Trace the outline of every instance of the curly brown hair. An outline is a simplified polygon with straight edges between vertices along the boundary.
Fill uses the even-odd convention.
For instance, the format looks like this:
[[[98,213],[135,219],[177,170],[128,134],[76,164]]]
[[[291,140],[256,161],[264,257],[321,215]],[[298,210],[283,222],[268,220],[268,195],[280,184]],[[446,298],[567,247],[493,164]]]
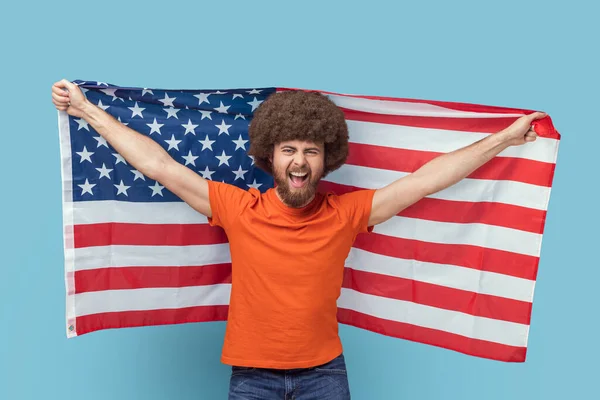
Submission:
[[[273,153],[274,145],[285,141],[296,140],[303,140],[323,143],[325,150],[324,170],[323,176],[337,169],[343,165],[348,155],[348,130],[343,111],[334,104],[329,98],[318,92],[291,90],[272,94],[257,108],[249,127],[250,148],[248,154],[253,156],[256,165],[268,173],[273,174],[271,162],[269,160]]]

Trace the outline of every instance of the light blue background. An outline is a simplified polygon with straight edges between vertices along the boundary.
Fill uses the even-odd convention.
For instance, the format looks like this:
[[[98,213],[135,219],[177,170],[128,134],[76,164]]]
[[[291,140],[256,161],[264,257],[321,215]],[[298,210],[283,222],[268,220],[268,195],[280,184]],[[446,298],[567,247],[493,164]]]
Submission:
[[[99,80],[121,85],[166,88],[219,88],[275,85],[364,94],[468,102],[548,111],[563,137],[549,211],[533,311],[528,358],[525,364],[509,364],[486,360],[347,327],[341,327],[354,399],[597,399],[599,344],[598,279],[598,179],[599,41],[598,7],[589,2],[564,2],[560,6],[547,2],[401,2],[363,1],[357,4],[321,1],[294,5],[260,2],[140,2],[23,2],[0,6],[0,58],[3,72],[0,89],[1,134],[0,163],[1,218],[0,331],[0,399],[225,399],[229,370],[218,362],[225,323],[211,323],[101,331],[70,340],[65,338],[60,169],[56,111],[50,101],[50,86],[60,78]]]

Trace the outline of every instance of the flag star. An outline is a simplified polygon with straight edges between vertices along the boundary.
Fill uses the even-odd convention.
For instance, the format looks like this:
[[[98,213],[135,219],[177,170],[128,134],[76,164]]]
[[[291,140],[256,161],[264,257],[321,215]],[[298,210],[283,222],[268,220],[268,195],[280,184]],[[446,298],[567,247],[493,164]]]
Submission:
[[[97,106],[103,110],[106,111],[106,109],[110,107],[110,105],[105,105],[101,102],[101,98],[100,100],[99,98]]]
[[[197,95],[194,95],[194,97],[198,98],[199,102],[199,106],[200,105],[204,102],[210,104],[210,102],[207,97],[211,95],[211,93],[201,93]]]
[[[234,94],[233,95],[232,101],[233,100],[238,97],[242,98],[242,99],[244,98],[242,94],[236,93]]]
[[[128,196],[127,190],[132,186],[125,186],[122,179],[119,185],[114,185],[117,189],[117,195],[122,194],[126,194],[124,195]]]
[[[246,119],[244,115],[240,113],[236,115],[234,119],[234,120],[238,120],[236,119],[241,118],[245,120]]]
[[[180,110],[180,109],[172,107],[169,107],[162,110],[167,112],[167,119],[171,118],[169,117],[174,117],[177,119],[178,119],[177,114]]]
[[[101,136],[97,136],[99,137],[92,137],[98,142],[97,144],[97,148],[101,146],[104,146],[108,148],[108,144],[106,140],[106,139]]]
[[[252,184],[249,184],[246,186],[251,187],[257,189],[261,186],[263,185],[261,183],[257,183],[255,178]]]
[[[255,109],[264,101],[258,101],[256,97],[253,98],[255,99],[251,102],[248,102],[246,103],[252,106],[252,112],[256,110]]]
[[[91,184],[89,183],[87,177],[84,184],[78,184],[78,185],[82,190],[81,196],[82,194],[82,196],[86,193],[93,195],[92,188],[97,184]]]
[[[247,156],[251,159],[251,165],[254,165],[254,156],[250,155]]]
[[[214,110],[219,112],[220,113],[227,113],[228,109],[232,106],[224,106],[222,102],[220,102],[220,106],[216,108],[214,108]]]
[[[231,156],[227,156],[223,150],[221,156],[215,156],[219,161],[218,167],[219,166],[225,163],[228,167],[229,165],[228,160],[233,157]]]
[[[152,191],[152,197],[157,194],[158,194],[161,196],[163,196],[162,190],[164,189],[164,186],[162,186],[158,183],[160,182],[155,181],[155,183],[153,186],[149,186],[149,187]]]
[[[249,140],[243,140],[241,134],[240,134],[238,139],[236,140],[232,140],[236,145],[236,147],[234,151],[238,149],[246,150],[245,149],[245,143],[249,142],[247,141]]]
[[[223,95],[221,94],[225,94],[228,92],[222,92],[218,90],[219,91],[214,92],[214,94]]]
[[[104,163],[102,165],[102,168],[96,168],[96,170],[100,172],[99,180],[100,179],[103,177],[110,179],[110,177],[109,173],[113,171],[113,169],[107,169]]]
[[[240,179],[244,180],[245,179],[244,175],[249,171],[245,170],[242,170],[241,164],[236,172],[232,170],[232,171],[236,176],[234,180]]]
[[[175,148],[176,150],[180,150],[178,148],[178,144],[183,140],[177,140],[174,138],[174,134],[172,134],[171,139],[167,140],[164,141],[169,144],[167,151],[172,149]]]
[[[191,164],[195,166],[195,160],[200,157],[198,156],[193,156],[191,152],[191,150],[190,149],[187,156],[183,156],[183,158],[185,161],[185,165]]]
[[[88,152],[85,145],[82,152],[76,152],[81,158],[80,163],[82,163],[84,161],[88,161],[91,163],[92,163],[91,156],[92,154],[93,156],[94,152]]]
[[[201,151],[202,151],[208,148],[209,149],[212,151],[213,151],[212,146],[213,143],[215,143],[215,141],[211,140],[210,141],[207,134],[205,138],[203,141],[199,141],[202,145],[203,146]]]
[[[151,130],[149,134],[150,135],[155,132],[159,134],[160,135],[161,133],[160,128],[165,125],[163,124],[158,124],[156,118],[154,118],[154,120],[152,124],[145,124],[151,128]]]
[[[189,133],[196,134],[195,132],[195,128],[199,126],[199,125],[192,124],[191,119],[188,119],[188,123],[186,124],[182,124],[182,128],[183,126],[185,128],[185,132],[184,135],[186,135]]]
[[[263,91],[261,90],[254,89],[250,91],[247,91],[247,93],[252,94],[259,94]]]
[[[132,172],[134,175],[134,179],[132,180],[136,181],[137,179],[141,179],[145,181],[145,178],[143,174],[139,171],[135,169],[133,169],[129,172]]]
[[[144,118],[142,112],[146,108],[141,108],[138,106],[138,102],[136,101],[134,107],[127,107],[132,111],[132,115],[131,118],[133,118],[137,115],[139,115],[142,119]]]
[[[212,120],[211,114],[213,113],[211,111],[199,110],[202,114],[201,120],[207,118],[211,120]]]
[[[121,121],[120,116],[118,117],[118,121],[125,125],[126,126],[130,123],[125,123]]]
[[[206,168],[204,171],[199,171],[204,179],[212,179],[211,176],[216,172],[214,171],[210,171],[207,165]]]
[[[82,118],[80,119],[75,119],[75,122],[77,122],[79,126],[78,127],[78,131],[83,128],[89,131],[89,127],[88,122]]]
[[[105,86],[109,86],[107,83],[98,81],[97,84],[99,86],[103,86],[101,85]]]
[[[112,100],[113,101],[119,100],[123,101],[124,100],[119,97],[117,97],[115,93],[116,93],[117,89],[101,89],[100,91],[108,95],[113,97]]]
[[[143,96],[147,93],[149,93],[153,95],[154,95],[152,90],[145,88],[143,88],[142,95]]]
[[[172,98],[168,97],[167,93],[165,93],[165,97],[162,99],[158,99],[158,101],[162,102],[165,108],[167,106],[174,107],[173,101],[176,100],[176,96]]]
[[[86,88],[80,88],[83,94],[86,95],[87,98],[87,96],[86,93],[90,90]],[[86,83],[81,83],[84,84]]]
[[[228,129],[233,125],[229,125],[225,124],[224,120],[221,121],[223,122],[219,125],[215,125],[218,129],[219,127],[219,131],[218,135],[225,133],[229,135]]]
[[[113,155],[116,159],[115,161],[115,165],[117,165],[122,162],[123,163],[127,165],[127,163],[123,157],[119,154],[117,153],[113,153]]]

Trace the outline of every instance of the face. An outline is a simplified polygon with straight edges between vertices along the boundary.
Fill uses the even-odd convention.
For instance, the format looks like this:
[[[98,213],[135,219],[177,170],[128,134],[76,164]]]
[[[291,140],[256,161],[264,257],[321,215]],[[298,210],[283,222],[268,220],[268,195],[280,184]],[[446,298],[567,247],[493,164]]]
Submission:
[[[322,143],[318,143],[294,140],[280,143],[275,145],[272,159],[273,173],[274,179],[277,185],[276,189],[279,196],[284,203],[291,207],[301,207],[309,203],[313,198],[316,192],[318,183],[323,174],[324,166],[324,147]]]

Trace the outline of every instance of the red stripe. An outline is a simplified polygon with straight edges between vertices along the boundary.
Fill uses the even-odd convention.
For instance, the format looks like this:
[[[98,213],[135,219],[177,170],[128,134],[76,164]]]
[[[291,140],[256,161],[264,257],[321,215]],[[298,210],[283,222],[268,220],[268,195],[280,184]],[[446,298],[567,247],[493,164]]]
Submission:
[[[76,329],[77,335],[81,335],[91,332],[106,329],[124,328],[145,326],[175,324],[200,322],[223,321],[227,320],[228,312],[228,306],[224,305],[217,305],[215,306],[198,306],[185,308],[152,310],[112,312],[86,315],[76,318]]]
[[[408,239],[397,238],[375,233],[358,235],[354,247],[380,254],[399,258],[454,265],[535,280],[539,258],[505,251],[464,244],[447,244],[431,243]],[[164,245],[167,237],[170,245],[215,243],[214,238],[200,235],[184,236],[186,231],[179,225],[158,225],[126,224],[118,223],[113,227],[107,228],[105,224],[75,225],[76,237],[82,237],[81,241],[76,243],[76,247],[108,245]],[[95,225],[100,225],[101,229],[95,230]],[[97,233],[104,231],[105,237]],[[120,231],[124,227],[126,234]]]
[[[341,323],[376,332],[384,335],[436,346],[470,355],[502,361],[511,362],[525,362],[527,347],[511,346],[478,339],[474,339],[447,332],[394,321],[387,320],[371,316],[348,309],[338,308],[338,321]]]
[[[178,267],[154,266],[122,267],[101,268],[89,270],[76,271],[74,275],[75,293],[81,293],[94,291],[128,289],[177,287],[200,286],[227,283],[231,283],[231,263],[198,266],[182,266]]]
[[[346,120],[406,126],[420,128],[426,128],[444,130],[487,133],[494,133],[498,132],[512,124],[518,118],[514,117],[482,118],[464,118],[442,117],[423,116],[401,115],[377,114],[360,111],[351,110],[342,108]]]
[[[461,266],[478,270],[498,273],[532,280],[536,279],[539,258],[505,251],[461,244],[444,244],[424,242],[415,240],[392,237],[372,232],[367,234],[359,234],[354,243],[354,247],[360,249],[387,256],[433,263]]]
[[[506,227],[539,234],[543,233],[546,217],[546,211],[527,208],[503,203],[458,201],[429,198],[424,198],[396,215],[400,216],[435,221],[457,223],[478,223]],[[357,187],[325,181],[321,181],[318,189],[322,192],[331,191],[339,195],[361,189]]]
[[[147,224],[125,223],[100,223],[96,224],[74,225],[74,248],[114,245],[157,245],[174,246],[219,244],[228,242],[227,236],[221,228],[212,227],[207,224]]]
[[[411,302],[443,309],[450,310],[477,316],[529,325],[532,307],[532,303],[495,296],[441,286],[409,279],[384,275],[352,269],[347,267],[344,276],[343,287],[355,290],[362,293]]]
[[[445,153],[401,149],[382,146],[354,143],[349,143],[349,154],[346,163],[353,165],[412,173],[428,162]],[[542,186],[551,187],[551,182],[548,176],[552,176],[555,164],[519,158],[503,157],[495,157],[469,175],[468,178],[477,179],[514,181]]]
[[[483,105],[468,103],[413,99],[376,96],[354,95],[343,94],[325,91],[318,92],[347,97],[364,99],[426,104],[442,107],[452,110],[477,113],[481,113],[504,114],[508,113],[513,114],[530,114],[535,111],[531,110]],[[534,121],[535,130],[541,137],[552,138],[560,140],[560,133],[555,129],[550,116]],[[481,121],[482,119],[486,125],[493,120],[500,120],[504,119],[506,121],[499,124],[493,124],[488,126],[494,126],[499,129],[489,131],[476,129],[472,131],[493,133],[498,131],[507,126],[506,122],[515,120],[517,118],[477,118]],[[433,119],[448,120],[449,125],[453,123],[451,120],[466,119],[462,118],[424,117]],[[278,92],[290,90],[305,90],[307,89],[277,88]],[[439,129],[467,130],[469,129],[456,129],[439,126]],[[483,122],[474,122],[474,126],[480,126]],[[369,114],[365,112],[353,111],[354,113]],[[388,117],[384,113],[379,115]],[[431,121],[432,123],[437,125],[437,122]],[[419,125],[407,125],[410,126],[421,126]],[[434,127],[432,126],[422,126],[425,127]]]

